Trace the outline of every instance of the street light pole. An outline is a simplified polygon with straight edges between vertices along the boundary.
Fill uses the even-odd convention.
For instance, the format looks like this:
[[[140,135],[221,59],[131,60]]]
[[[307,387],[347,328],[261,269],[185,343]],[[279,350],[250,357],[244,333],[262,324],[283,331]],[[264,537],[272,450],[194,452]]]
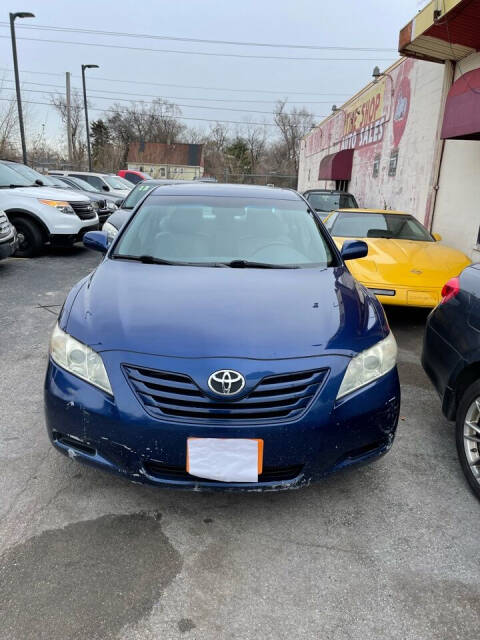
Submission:
[[[10,21],[11,38],[13,58],[15,79],[17,103],[22,150],[23,163],[27,165],[27,154],[25,136],[22,107],[19,77],[17,53],[16,44],[16,40],[14,22],[16,18],[24,18],[35,17],[33,13],[27,12],[9,13]]]
[[[86,64],[88,65],[81,64],[82,74],[83,91],[84,103],[85,118],[86,130],[87,149],[88,159],[88,169],[90,173],[92,170],[92,163],[91,156],[90,139],[89,126],[88,115],[87,98],[86,89],[85,70],[91,68],[99,68],[99,66],[94,64]]]

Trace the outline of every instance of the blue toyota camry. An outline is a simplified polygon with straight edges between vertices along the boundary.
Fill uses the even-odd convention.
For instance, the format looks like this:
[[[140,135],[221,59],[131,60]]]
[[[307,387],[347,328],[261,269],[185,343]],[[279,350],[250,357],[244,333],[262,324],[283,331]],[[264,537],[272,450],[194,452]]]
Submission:
[[[51,441],[58,450],[79,461],[152,485],[194,489],[273,490],[301,487],[332,472],[378,458],[391,448],[398,420],[400,395],[396,363],[396,344],[379,301],[352,277],[344,261],[365,256],[368,248],[362,241],[346,241],[340,253],[309,205],[298,193],[284,189],[200,183],[157,187],[142,200],[110,246],[105,232],[87,232],[84,243],[106,254],[97,269],[71,289],[52,335],[45,386],[46,423]]]

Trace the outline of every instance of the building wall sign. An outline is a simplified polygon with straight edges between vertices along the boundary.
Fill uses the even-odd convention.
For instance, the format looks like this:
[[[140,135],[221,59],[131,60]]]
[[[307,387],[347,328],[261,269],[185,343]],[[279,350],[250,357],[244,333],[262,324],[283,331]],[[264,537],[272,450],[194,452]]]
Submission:
[[[396,92],[393,115],[393,130],[394,146],[397,148],[405,130],[409,112],[411,92],[409,76],[405,75],[401,81]]]
[[[384,100],[385,82],[382,80],[363,93],[358,99],[351,103],[345,111],[345,118],[343,134],[340,144],[340,150],[351,149],[355,149],[379,142],[383,139],[385,119],[384,110]]]
[[[323,128],[317,128],[310,134],[306,140],[306,144],[305,155],[310,156],[317,153],[321,151],[324,145],[322,144],[323,138]]]

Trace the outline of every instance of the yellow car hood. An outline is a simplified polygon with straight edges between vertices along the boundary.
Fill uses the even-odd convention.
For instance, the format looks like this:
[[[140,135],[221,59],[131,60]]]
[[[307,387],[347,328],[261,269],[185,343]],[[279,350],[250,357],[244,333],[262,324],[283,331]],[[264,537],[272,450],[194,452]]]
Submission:
[[[422,287],[442,287],[448,279],[459,274],[471,261],[464,253],[436,242],[429,242],[391,239],[383,238],[363,238],[369,248],[368,256],[348,263],[349,268],[355,278],[363,283],[385,284]],[[347,238],[334,237],[334,239],[339,249]]]

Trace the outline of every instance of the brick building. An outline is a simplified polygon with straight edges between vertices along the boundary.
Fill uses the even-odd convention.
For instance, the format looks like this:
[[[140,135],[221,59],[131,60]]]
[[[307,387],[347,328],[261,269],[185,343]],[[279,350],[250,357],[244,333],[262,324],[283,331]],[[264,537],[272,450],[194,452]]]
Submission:
[[[192,180],[202,177],[204,173],[204,163],[203,144],[190,144],[176,143],[172,144],[153,142],[130,143],[127,160],[128,169],[141,171],[150,175],[154,178],[163,178]]]

